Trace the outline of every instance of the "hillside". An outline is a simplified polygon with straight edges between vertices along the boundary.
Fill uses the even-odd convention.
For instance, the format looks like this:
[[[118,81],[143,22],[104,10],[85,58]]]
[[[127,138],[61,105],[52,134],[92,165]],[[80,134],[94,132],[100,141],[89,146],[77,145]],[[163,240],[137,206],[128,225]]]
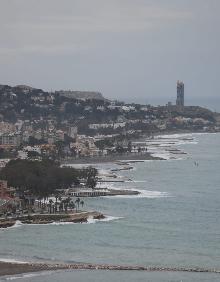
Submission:
[[[84,91],[67,91],[61,90],[54,92],[60,95],[65,97],[75,99],[88,100],[106,100],[100,92]]]

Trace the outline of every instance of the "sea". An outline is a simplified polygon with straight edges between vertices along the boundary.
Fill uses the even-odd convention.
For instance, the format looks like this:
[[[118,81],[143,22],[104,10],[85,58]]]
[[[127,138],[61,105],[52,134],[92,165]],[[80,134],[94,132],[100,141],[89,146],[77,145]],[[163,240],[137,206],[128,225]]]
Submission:
[[[157,136],[153,139],[147,140],[149,150],[153,155],[166,159],[130,163],[133,169],[113,172],[118,179],[124,182],[106,183],[101,185],[117,189],[131,189],[141,191],[138,196],[125,196],[90,198],[86,198],[84,209],[100,211],[106,215],[106,219],[100,221],[92,220],[84,224],[23,225],[18,222],[14,227],[6,229],[0,231],[0,260],[5,261],[87,263],[151,266],[178,268],[182,267],[191,268],[197,267],[202,268],[220,269],[220,133],[194,133]],[[150,281],[154,282],[165,281],[173,282],[194,281],[220,281],[220,273],[151,272],[135,271],[80,270],[76,271],[62,271],[33,273],[21,275],[0,277],[0,281],[7,281],[11,280],[41,282],[77,281],[81,282],[92,281],[127,281]],[[94,164],[103,175],[113,174],[111,170],[120,167],[114,163],[106,163],[104,164]]]

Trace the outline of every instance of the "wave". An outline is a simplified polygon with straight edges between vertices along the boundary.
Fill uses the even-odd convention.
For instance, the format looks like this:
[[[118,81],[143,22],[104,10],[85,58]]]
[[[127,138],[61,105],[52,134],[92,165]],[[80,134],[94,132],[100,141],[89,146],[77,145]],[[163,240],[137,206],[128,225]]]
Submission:
[[[43,272],[28,273],[20,274],[12,276],[7,276],[3,277],[1,281],[9,281],[21,279],[25,279],[30,278],[42,276],[50,275],[54,273],[54,271],[41,271]],[[32,281],[30,280],[32,279],[28,280],[28,281]],[[59,270],[55,271],[58,272],[58,271]]]
[[[148,152],[154,157],[163,158],[161,159],[170,160],[179,160],[186,159],[186,157],[187,153],[182,150],[178,148],[178,149],[175,147],[186,145],[198,144],[198,142],[191,134],[179,135],[181,134],[177,135],[167,135],[159,137],[158,136],[152,141],[148,142],[148,140],[147,139],[148,147]]]
[[[139,191],[141,194],[140,193],[139,198],[165,198],[170,197],[169,193],[165,192],[158,191],[142,190],[136,190]]]
[[[20,264],[29,263],[26,261],[22,261],[10,258],[0,258],[0,262],[13,263]]]
[[[175,133],[177,134],[173,134],[159,135],[155,136],[155,139],[159,138],[162,139],[176,139],[188,137],[193,137],[194,134],[197,134],[195,133]]]
[[[141,193],[137,195],[123,195],[109,196],[105,196],[105,198],[109,198],[113,199],[118,198],[132,199],[137,198],[147,198],[151,199],[162,198],[172,197],[166,192],[154,191],[147,190],[135,189],[128,189],[131,191],[137,191]],[[120,188],[115,188],[113,189],[117,190]]]
[[[15,222],[17,223],[11,227],[5,228],[0,231],[5,231],[7,230],[16,228],[24,226],[61,226],[68,225],[85,224],[90,224],[102,222],[107,222],[120,219],[123,217],[106,216],[106,214],[104,219],[95,219],[91,217],[88,218],[87,222],[81,222],[83,223],[77,222],[54,222],[46,224],[24,224],[19,221]],[[17,260],[10,259],[6,259],[0,258],[0,261],[11,262],[16,262],[17,264]],[[22,260],[20,263],[24,263]]]
[[[141,193],[137,195],[125,195],[107,196],[103,196],[100,198],[109,198],[113,199],[118,198],[129,198],[133,199],[134,198],[159,198],[170,197],[170,195],[166,192],[157,191],[147,190],[132,188],[126,188],[125,190],[133,191],[137,191]],[[102,183],[104,187],[109,189],[116,190],[123,190],[124,187],[118,187],[113,183]],[[131,183],[143,183],[148,182],[145,180],[134,180],[130,181],[125,181],[126,184],[126,182]]]
[[[123,217],[106,216],[105,214],[105,218],[101,219],[94,219],[93,217],[89,217],[87,221],[87,222],[78,223],[70,222],[54,222],[47,225],[54,225],[58,226],[67,225],[84,224],[92,224],[102,222],[107,222],[120,219]]]
[[[89,218],[87,224],[92,224],[100,222],[106,222],[118,220],[124,218],[122,217],[109,216],[105,216],[105,218],[103,219],[99,219]]]
[[[5,232],[3,231],[14,229],[20,227],[24,226],[23,225],[18,219],[14,225],[9,227],[3,228],[0,229],[0,232]]]
[[[148,181],[144,180],[129,180],[131,181],[126,180],[125,182],[132,183],[130,182],[135,183],[145,183]]]
[[[149,153],[154,157],[161,158],[165,160],[181,160],[185,159],[185,156],[179,157],[180,154],[176,154],[177,155],[173,154],[170,154],[166,152],[160,152],[158,153]],[[178,157],[176,156],[178,155]]]

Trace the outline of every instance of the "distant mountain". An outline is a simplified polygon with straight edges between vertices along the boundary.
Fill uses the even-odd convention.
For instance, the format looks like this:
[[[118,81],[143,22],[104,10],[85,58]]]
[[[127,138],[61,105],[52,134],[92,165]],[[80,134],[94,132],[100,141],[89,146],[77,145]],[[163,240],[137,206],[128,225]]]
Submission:
[[[55,91],[55,94],[59,94],[61,96],[72,99],[81,100],[96,100],[107,101],[107,99],[103,97],[102,93],[101,93],[97,91],[83,91],[65,90],[58,90],[60,91]],[[26,85],[18,85],[14,86],[2,85],[0,83],[0,90],[4,90],[2,89],[8,90],[10,89],[15,92],[20,91],[24,93],[34,94],[46,91]]]

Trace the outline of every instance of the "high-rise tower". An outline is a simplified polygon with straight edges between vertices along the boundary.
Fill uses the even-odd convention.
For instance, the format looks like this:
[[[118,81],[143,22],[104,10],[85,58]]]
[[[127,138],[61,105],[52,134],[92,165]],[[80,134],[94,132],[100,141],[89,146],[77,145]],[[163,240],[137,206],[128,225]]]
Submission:
[[[177,83],[177,94],[176,105],[178,106],[182,106],[183,108],[184,104],[184,83],[178,80]]]

